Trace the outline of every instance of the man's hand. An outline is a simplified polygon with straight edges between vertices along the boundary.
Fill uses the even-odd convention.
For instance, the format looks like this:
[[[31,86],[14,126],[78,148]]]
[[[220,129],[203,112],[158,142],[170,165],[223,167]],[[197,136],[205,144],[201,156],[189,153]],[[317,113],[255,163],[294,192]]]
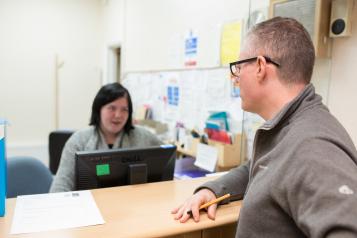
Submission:
[[[196,193],[185,201],[185,203],[171,211],[172,214],[175,214],[174,218],[182,223],[186,222],[190,217],[190,214],[186,213],[189,211],[192,211],[192,215],[195,222],[199,222],[199,207],[203,204],[215,199],[217,199],[215,195],[211,190],[207,189],[201,189]],[[217,204],[213,204],[207,208],[208,217],[213,220],[215,219]]]

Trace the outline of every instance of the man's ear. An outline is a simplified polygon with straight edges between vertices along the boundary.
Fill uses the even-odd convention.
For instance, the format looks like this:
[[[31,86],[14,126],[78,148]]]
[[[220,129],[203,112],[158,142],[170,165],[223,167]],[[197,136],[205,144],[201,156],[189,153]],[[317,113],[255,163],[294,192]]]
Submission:
[[[267,63],[264,57],[262,56],[258,56],[257,59],[257,63],[258,65],[256,73],[258,78],[260,82],[262,82],[266,79],[267,69]]]

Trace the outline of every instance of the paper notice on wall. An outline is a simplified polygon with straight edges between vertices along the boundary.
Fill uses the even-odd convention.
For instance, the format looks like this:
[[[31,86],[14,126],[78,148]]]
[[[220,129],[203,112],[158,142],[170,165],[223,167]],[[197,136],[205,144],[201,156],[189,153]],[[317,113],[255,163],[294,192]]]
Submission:
[[[185,38],[185,52],[184,57],[185,55],[185,60],[184,65],[187,66],[196,66],[197,64],[197,56],[198,42],[198,38],[193,32],[193,30],[190,30],[188,34]]]
[[[195,70],[191,70],[186,72],[181,72],[180,89],[180,96],[181,94],[180,101],[179,112],[180,114],[178,120],[184,123],[185,128],[195,128],[199,124],[200,114],[201,110],[203,106],[203,99],[201,91],[204,86],[205,88],[201,75]]]
[[[203,74],[207,81],[205,102],[207,109],[212,110],[225,110],[227,102],[229,102],[230,98],[229,91],[230,93],[230,81],[228,77],[227,76],[227,69],[216,69],[214,70],[207,71]]]
[[[242,21],[238,21],[234,22],[226,23],[223,27],[221,42],[221,64],[224,65],[228,65],[230,62],[237,61],[239,56],[240,50],[241,41],[242,29]]]
[[[163,114],[163,118],[164,122],[176,122],[179,115],[179,106],[181,98],[180,91],[180,86],[179,82],[180,78],[179,73],[166,72],[162,72],[162,79],[165,86],[165,90]]]

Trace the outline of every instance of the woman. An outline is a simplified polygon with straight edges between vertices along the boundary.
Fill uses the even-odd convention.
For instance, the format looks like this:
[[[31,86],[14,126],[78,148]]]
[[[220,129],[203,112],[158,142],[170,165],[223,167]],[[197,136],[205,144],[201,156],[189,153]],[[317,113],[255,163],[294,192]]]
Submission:
[[[158,145],[163,144],[157,137],[146,130],[132,125],[132,102],[128,90],[118,83],[112,83],[104,86],[100,89],[95,98],[92,107],[92,111],[89,128],[78,131],[71,136],[67,142],[63,150],[59,167],[51,187],[50,192],[62,192],[75,190],[75,153],[79,151],[89,151],[116,148],[139,147]]]

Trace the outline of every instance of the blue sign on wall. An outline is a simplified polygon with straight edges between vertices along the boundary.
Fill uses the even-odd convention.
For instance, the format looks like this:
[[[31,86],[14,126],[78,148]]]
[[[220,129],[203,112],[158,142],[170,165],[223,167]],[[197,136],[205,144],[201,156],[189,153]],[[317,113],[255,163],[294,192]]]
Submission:
[[[167,89],[168,103],[169,105],[178,106],[179,100],[179,88],[176,86],[169,86]]]
[[[185,66],[195,66],[197,63],[197,55],[198,39],[195,35],[194,37],[192,32],[191,30],[189,35],[185,40]]]

